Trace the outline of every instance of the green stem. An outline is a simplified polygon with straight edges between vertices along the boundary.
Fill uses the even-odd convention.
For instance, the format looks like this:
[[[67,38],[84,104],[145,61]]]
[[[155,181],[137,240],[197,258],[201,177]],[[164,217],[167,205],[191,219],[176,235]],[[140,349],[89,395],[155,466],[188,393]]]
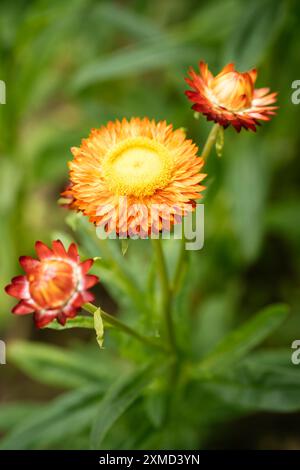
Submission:
[[[175,295],[179,288],[185,262],[186,262],[185,243],[184,235],[182,232],[182,241],[174,278],[172,286],[172,291]],[[220,128],[219,124],[214,124],[210,131],[210,132],[204,145],[202,155],[201,155],[204,160],[208,160],[207,159],[216,140]]]
[[[157,264],[158,272],[161,284],[162,292],[162,313],[164,314],[166,326],[166,331],[168,338],[168,342],[170,347],[174,352],[176,349],[176,345],[174,329],[171,307],[171,289],[170,289],[167,271],[167,268],[164,256],[160,239],[152,239],[152,244],[155,252]]]
[[[202,151],[201,157],[205,160],[207,160],[213,145],[215,142],[218,134],[219,128],[219,124],[214,124],[214,126],[212,127],[210,132],[208,136],[205,144],[203,148],[203,153]]]
[[[155,339],[145,336],[141,334],[132,328],[120,321],[119,319],[100,309],[101,313],[102,319],[110,325],[115,327],[121,331],[133,337],[148,346],[154,347],[162,352],[167,353],[170,351],[162,345],[158,343]],[[85,303],[82,307],[85,311],[93,315],[99,307],[96,306],[90,303]]]
[[[179,254],[174,277],[172,285],[172,294],[176,294],[179,289],[184,269],[186,265],[186,255],[185,242],[184,234],[182,234],[182,239],[181,241]]]

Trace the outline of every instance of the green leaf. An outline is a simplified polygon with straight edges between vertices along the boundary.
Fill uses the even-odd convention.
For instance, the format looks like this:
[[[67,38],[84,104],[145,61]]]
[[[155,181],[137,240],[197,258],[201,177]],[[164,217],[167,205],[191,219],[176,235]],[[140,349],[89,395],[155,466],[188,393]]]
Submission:
[[[98,401],[101,394],[101,387],[98,385],[94,385],[70,392],[55,400],[42,410],[35,413],[18,426],[7,436],[1,442],[0,449],[8,450],[31,449],[47,447],[68,437],[77,435],[84,429],[88,428],[92,420],[98,405]]]
[[[77,316],[77,317],[69,319],[68,320],[64,326],[60,324],[55,320],[46,326],[45,328],[47,328],[55,330],[60,330],[58,331],[74,328],[80,328],[93,329],[94,327],[94,322],[92,317],[84,316]]]
[[[236,27],[240,12],[242,8],[240,0],[214,0],[214,2],[202,2],[197,9],[195,9],[186,23],[183,27],[188,35],[192,36],[202,44],[210,43],[223,42],[228,38],[228,34],[233,30],[236,30]],[[223,21],[225,17],[227,21]]]
[[[219,371],[228,368],[246,355],[250,351],[257,346],[273,332],[283,321],[286,317],[288,312],[288,307],[281,304],[275,304],[264,309],[240,327],[227,335],[215,348],[215,349],[202,360],[197,368],[197,376],[208,377]]]
[[[291,351],[273,350],[266,352],[258,352],[245,359],[236,367],[227,374],[215,378],[204,385],[205,389],[211,392],[224,402],[228,404],[236,406],[243,410],[260,411],[292,412],[300,410],[300,396],[299,392],[300,384],[300,370],[291,363]]]
[[[170,42],[168,37],[161,35],[161,38],[146,44],[125,48],[82,67],[75,75],[71,83],[71,88],[77,91],[85,88],[90,85],[108,80],[117,79],[132,75],[136,76],[142,73],[147,72],[161,68],[166,68],[172,65],[177,65],[181,63],[187,64],[189,60],[191,61],[196,60],[198,54],[195,48],[187,45],[177,44],[175,40]]]
[[[122,254],[124,257],[127,252],[129,245],[129,240],[127,239],[122,239],[121,242],[121,248]]]
[[[236,296],[235,289],[227,288],[226,291],[219,294],[214,293],[210,296],[197,307],[195,307],[194,314],[189,326],[191,330],[190,341],[190,347],[193,352],[193,356],[199,359],[210,352],[234,327],[234,320],[236,309]]]
[[[226,165],[226,186],[228,193],[228,200],[230,205],[232,225],[238,240],[240,249],[244,259],[249,262],[254,260],[258,254],[263,239],[264,231],[266,199],[268,191],[270,170],[269,163],[271,157],[270,152],[270,147],[262,146],[258,149],[250,135],[245,137],[241,141],[230,144],[233,149],[225,149]]]
[[[144,367],[127,376],[122,378],[109,389],[103,399],[98,410],[96,418],[92,429],[91,438],[91,442],[92,448],[97,449],[101,448],[101,444],[107,433],[118,419],[141,395],[149,383],[156,378],[158,373],[162,371],[166,366],[166,363],[162,365],[152,365]]]
[[[51,232],[51,236],[50,237],[51,241],[57,240],[61,240],[61,241],[65,247],[69,247],[72,242],[73,244],[74,240],[69,233],[62,231],[60,231],[56,230]]]
[[[299,214],[300,204],[300,200],[295,198],[289,197],[285,199],[281,198],[269,208],[266,218],[267,225],[270,230],[278,232],[286,237],[292,241],[296,242],[298,246],[300,235],[300,221]]]
[[[132,9],[126,8],[124,4],[122,6],[113,2],[105,2],[100,5],[99,12],[101,20],[113,26],[116,26],[138,38],[144,38],[153,36],[162,33],[156,23],[149,20],[148,17],[141,15],[137,13]]]
[[[109,375],[105,375],[100,369],[98,364],[87,360],[85,356],[74,351],[70,351],[58,347],[46,345],[41,343],[28,343],[19,341],[13,343],[8,346],[8,359],[12,362],[24,372],[34,379],[46,384],[68,388],[78,387],[90,383],[96,382],[103,383],[102,387],[106,388]]]
[[[247,9],[242,9],[240,16],[237,20],[231,40],[227,41],[224,57],[224,63],[235,61],[241,70],[245,70],[258,65],[263,59],[269,47],[274,40],[286,16],[287,2],[275,2],[272,0],[253,0],[247,7]]]
[[[96,333],[96,338],[100,348],[101,349],[103,348],[104,334],[104,327],[102,318],[101,314],[101,310],[99,307],[94,313],[94,326]]]
[[[8,431],[16,426],[19,422],[32,415],[33,413],[42,411],[43,404],[31,403],[32,402],[20,403],[8,402],[0,405],[0,428],[1,432]]]
[[[67,216],[66,219],[66,224],[75,232],[76,232],[79,224],[83,216],[82,213],[73,211],[70,211]]]
[[[170,397],[166,394],[165,390],[161,390],[153,391],[146,397],[145,404],[145,408],[148,416],[151,422],[155,428],[161,428],[165,420],[166,416]]]
[[[136,311],[141,312],[147,308],[150,315],[152,311],[149,306],[146,306],[144,293],[142,289],[141,283],[136,280],[128,266],[128,264],[120,252],[120,247],[119,240],[102,239],[97,238],[95,228],[88,221],[86,217],[82,217],[79,221],[77,230],[80,238],[81,244],[86,254],[90,257],[101,256],[101,263],[95,263],[93,270],[94,274],[98,275],[110,294],[116,301],[119,304],[124,302],[128,306],[129,301]]]

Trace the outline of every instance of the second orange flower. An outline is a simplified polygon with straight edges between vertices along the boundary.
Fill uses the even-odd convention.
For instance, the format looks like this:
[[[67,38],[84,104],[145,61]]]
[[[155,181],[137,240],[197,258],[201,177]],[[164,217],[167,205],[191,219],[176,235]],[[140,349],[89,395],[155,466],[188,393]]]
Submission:
[[[186,91],[187,97],[194,103],[192,107],[195,111],[199,112],[205,115],[209,121],[214,121],[225,128],[231,125],[239,132],[243,128],[255,131],[260,120],[264,121],[268,121],[278,107],[270,105],[276,102],[276,97],[277,93],[269,93],[269,88],[254,88],[257,76],[257,70],[253,69],[247,72],[241,73],[235,70],[234,65],[231,63],[225,66],[219,74],[215,76],[210,72],[206,63],[200,61],[199,66],[200,74],[196,73],[191,67],[189,71],[189,76],[186,81],[192,89]]]

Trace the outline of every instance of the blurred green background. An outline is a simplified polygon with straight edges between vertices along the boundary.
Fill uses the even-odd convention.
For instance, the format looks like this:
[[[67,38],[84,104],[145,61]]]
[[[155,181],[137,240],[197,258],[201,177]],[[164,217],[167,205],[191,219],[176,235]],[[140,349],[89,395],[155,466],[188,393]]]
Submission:
[[[235,325],[243,321],[260,308],[272,302],[282,301],[292,306],[289,320],[268,341],[268,345],[282,347],[289,353],[292,340],[300,338],[300,202],[299,107],[291,102],[292,82],[300,77],[300,10],[298,1],[256,0],[249,2],[241,0],[164,0],[106,1],[85,0],[61,1],[1,1],[0,5],[0,79],[6,82],[6,105],[0,105],[0,283],[0,337],[9,343],[16,339],[36,340],[77,347],[90,341],[91,335],[76,332],[59,334],[34,330],[31,318],[15,318],[9,313],[13,302],[2,290],[12,276],[19,274],[18,257],[23,254],[32,255],[34,242],[38,239],[48,242],[55,236],[69,237],[72,231],[65,224],[66,212],[57,205],[57,200],[68,179],[67,162],[71,158],[70,147],[79,144],[92,127],[98,127],[111,119],[135,116],[165,119],[176,127],[185,127],[188,134],[201,148],[211,127],[202,116],[196,121],[184,93],[187,68],[204,59],[215,74],[228,62],[234,61],[241,72],[257,65],[259,72],[257,85],[279,92],[279,114],[259,129],[256,134],[226,129],[223,157],[210,156],[206,169],[205,223],[206,241],[203,251],[193,253],[194,273],[191,282],[194,288],[189,299],[196,326],[192,345],[205,351]],[[261,412],[253,417],[233,420],[228,425],[215,428],[203,442],[210,447],[300,447],[299,415],[295,409],[293,414]],[[4,404],[24,399],[30,401],[27,407],[16,408],[14,417],[0,429],[2,433],[29,410],[33,401],[43,402],[59,394],[62,389],[38,384],[24,375],[12,354],[11,362],[0,369],[0,398]],[[113,280],[106,276],[98,294],[104,306],[113,309],[117,305],[108,284]],[[130,245],[127,257],[134,256]]]

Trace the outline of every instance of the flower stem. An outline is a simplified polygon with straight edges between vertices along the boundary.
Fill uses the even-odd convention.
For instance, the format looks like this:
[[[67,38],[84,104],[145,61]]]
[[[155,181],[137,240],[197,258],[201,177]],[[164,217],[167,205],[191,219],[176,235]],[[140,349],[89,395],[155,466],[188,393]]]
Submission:
[[[156,258],[159,277],[160,279],[162,291],[162,312],[165,318],[166,331],[168,338],[168,342],[170,347],[174,352],[176,349],[176,345],[174,329],[173,321],[172,317],[171,292],[168,279],[167,268],[164,256],[160,239],[151,239]]]
[[[219,128],[220,127],[219,124],[214,124],[208,136],[205,144],[203,148],[203,153],[202,151],[201,157],[206,161],[209,155],[213,145],[215,142],[218,134]]]
[[[131,336],[148,346],[154,347],[162,352],[167,353],[170,351],[167,348],[160,344],[153,338],[145,336],[141,334],[132,328],[122,322],[114,316],[100,309],[101,311],[101,316],[104,321],[110,325]],[[99,307],[96,306],[90,303],[85,303],[82,307],[85,311],[93,315]]]
[[[174,278],[172,284],[172,294],[176,294],[179,289],[181,282],[182,276],[186,266],[186,252],[185,245],[186,241],[184,235],[185,234],[182,234],[182,238],[180,241],[180,249],[177,262]]]
[[[172,285],[172,291],[175,295],[177,291],[178,291],[184,268],[184,264],[186,263],[185,242],[184,234],[182,234],[181,246],[175,273],[174,279]],[[220,129],[220,124],[214,124],[210,131],[206,141],[204,145],[201,157],[206,161],[217,138],[218,133]]]

